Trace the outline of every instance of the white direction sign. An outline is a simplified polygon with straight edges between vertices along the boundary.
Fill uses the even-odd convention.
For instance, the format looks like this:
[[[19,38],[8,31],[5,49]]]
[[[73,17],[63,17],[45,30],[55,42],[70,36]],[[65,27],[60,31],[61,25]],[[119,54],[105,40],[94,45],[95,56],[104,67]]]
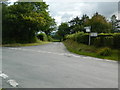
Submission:
[[[86,32],[90,32],[91,27],[89,25],[88,27],[84,27],[85,30],[86,28]]]
[[[97,33],[90,33],[90,36],[97,37],[98,36]]]

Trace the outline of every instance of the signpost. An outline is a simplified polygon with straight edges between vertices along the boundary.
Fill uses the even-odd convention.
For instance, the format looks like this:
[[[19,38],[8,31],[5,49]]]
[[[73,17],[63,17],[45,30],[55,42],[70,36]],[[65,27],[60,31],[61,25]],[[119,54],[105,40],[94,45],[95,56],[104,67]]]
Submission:
[[[91,35],[89,36],[93,37],[97,37],[97,33],[95,32],[93,32],[89,34]]]
[[[84,27],[85,30],[86,28],[86,32],[89,33],[89,40],[88,45],[92,44],[91,43],[91,37],[97,37],[97,33],[95,32],[91,32],[90,28],[91,30],[91,26],[87,26],[89,27]]]
[[[90,28],[91,30],[91,26],[87,26],[89,27],[85,27],[83,28],[87,30],[85,31],[89,33],[91,32]],[[88,45],[90,45],[90,33],[89,35],[89,40]]]
[[[84,27],[85,30],[86,28],[86,32],[90,33],[90,31],[91,27],[89,25],[88,27]]]

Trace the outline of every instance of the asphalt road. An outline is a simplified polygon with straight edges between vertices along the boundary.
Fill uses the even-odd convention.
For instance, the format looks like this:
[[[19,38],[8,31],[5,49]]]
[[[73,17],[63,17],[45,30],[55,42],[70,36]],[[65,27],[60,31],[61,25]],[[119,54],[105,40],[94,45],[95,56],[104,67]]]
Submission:
[[[63,44],[58,42],[54,42],[56,43],[52,43],[44,45],[37,46],[21,47],[3,47],[2,50],[2,72],[8,76],[8,78],[2,80],[3,82],[2,86],[3,88],[7,88],[11,87],[7,81],[11,79],[14,80],[19,84],[18,87],[23,88],[118,88],[118,63],[107,60],[100,59],[72,54],[68,52]]]

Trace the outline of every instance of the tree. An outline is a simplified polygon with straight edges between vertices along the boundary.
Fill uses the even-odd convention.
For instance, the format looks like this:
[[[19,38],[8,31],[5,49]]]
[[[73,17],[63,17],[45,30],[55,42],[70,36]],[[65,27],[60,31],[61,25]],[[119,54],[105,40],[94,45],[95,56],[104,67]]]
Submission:
[[[116,15],[112,15],[111,19],[112,27],[112,32],[119,32],[118,27],[119,29],[119,24],[118,24],[120,21],[118,20],[117,19]]]
[[[95,13],[95,14],[90,20],[89,25],[91,26],[91,30],[92,32],[105,33],[111,32],[111,24],[108,22],[107,21],[105,17],[97,13]]]
[[[58,37],[59,36],[61,42],[64,38],[66,36],[64,35],[70,34],[69,27],[68,23],[61,23],[61,25],[59,25],[57,33]]]
[[[81,23],[80,20],[80,18],[78,16],[74,18],[70,21],[69,20],[70,28],[70,32],[71,34],[79,31]]]
[[[82,16],[81,20],[81,24],[84,25],[85,25],[88,20],[89,20],[89,16],[87,16],[86,14]]]
[[[5,13],[3,13],[3,42],[6,41],[5,44],[6,42],[9,43],[24,43],[35,42],[36,40],[36,36],[37,32],[42,31],[47,32],[47,29],[50,33],[49,28],[52,31],[51,27],[53,26],[53,21],[55,25],[55,22],[54,21],[49,14],[48,10],[47,12],[48,6],[45,2],[15,2],[14,5],[9,6],[5,6],[3,9]],[[48,25],[50,26],[47,26]]]
[[[81,19],[78,17],[78,16],[70,21],[69,20],[70,26],[71,33],[75,33],[80,31],[84,31],[84,26],[86,26],[89,19],[89,18],[86,14],[84,15],[83,15]]]

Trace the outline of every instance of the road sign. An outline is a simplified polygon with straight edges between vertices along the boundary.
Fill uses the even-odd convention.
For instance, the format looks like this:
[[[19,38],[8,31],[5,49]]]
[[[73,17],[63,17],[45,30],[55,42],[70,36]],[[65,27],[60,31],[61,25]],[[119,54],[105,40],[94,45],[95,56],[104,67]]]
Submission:
[[[84,27],[85,30],[86,28],[86,32],[90,32],[91,27],[89,25],[88,27]]]
[[[93,33],[95,32],[91,33],[90,32],[90,36],[95,37],[97,37],[97,33]]]

